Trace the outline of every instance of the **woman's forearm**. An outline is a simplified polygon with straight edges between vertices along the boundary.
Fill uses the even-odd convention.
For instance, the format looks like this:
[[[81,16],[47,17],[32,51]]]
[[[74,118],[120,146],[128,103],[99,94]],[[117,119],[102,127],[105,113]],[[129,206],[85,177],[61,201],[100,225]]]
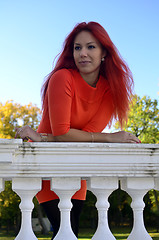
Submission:
[[[56,136],[53,138],[55,141],[62,142],[108,142],[121,143],[119,142],[128,143],[139,143],[140,141],[137,137],[130,133],[129,132],[121,131],[113,133],[93,133],[87,132],[80,130],[74,129],[70,129],[66,134],[58,136]]]
[[[118,143],[122,142],[129,143],[139,143],[140,141],[137,137],[130,133],[129,132],[121,131],[113,133],[98,133],[88,132],[76,129],[70,129],[66,134],[58,136],[54,136],[51,134],[43,133],[39,133],[33,130],[28,126],[24,126],[24,127],[17,129],[17,134],[16,132],[15,139],[18,135],[23,139],[28,138],[35,142],[111,142]]]
[[[55,141],[60,142],[66,142],[64,141],[69,142],[105,142],[107,141],[106,134],[102,133],[96,133],[88,132],[76,129],[70,129],[67,133],[63,135],[57,136],[54,137]]]

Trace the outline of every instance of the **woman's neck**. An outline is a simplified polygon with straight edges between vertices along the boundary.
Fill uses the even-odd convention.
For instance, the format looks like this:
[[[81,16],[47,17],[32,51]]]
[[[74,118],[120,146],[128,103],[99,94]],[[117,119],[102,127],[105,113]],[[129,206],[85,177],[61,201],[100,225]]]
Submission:
[[[99,73],[93,73],[95,72],[91,73],[88,73],[90,74],[84,73],[80,73],[80,74],[86,83],[93,87],[96,87],[96,85],[98,81],[99,77]]]

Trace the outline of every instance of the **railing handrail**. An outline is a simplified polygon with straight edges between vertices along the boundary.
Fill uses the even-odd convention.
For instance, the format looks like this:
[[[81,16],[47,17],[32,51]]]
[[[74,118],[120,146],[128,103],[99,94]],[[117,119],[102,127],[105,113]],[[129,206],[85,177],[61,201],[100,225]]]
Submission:
[[[116,143],[63,143],[65,142],[57,143],[49,142],[51,143],[23,143],[21,139],[17,140],[0,139],[0,177],[31,177],[47,177],[66,176],[73,177],[108,176],[129,177],[133,176],[138,177],[159,177],[159,144],[138,144]]]

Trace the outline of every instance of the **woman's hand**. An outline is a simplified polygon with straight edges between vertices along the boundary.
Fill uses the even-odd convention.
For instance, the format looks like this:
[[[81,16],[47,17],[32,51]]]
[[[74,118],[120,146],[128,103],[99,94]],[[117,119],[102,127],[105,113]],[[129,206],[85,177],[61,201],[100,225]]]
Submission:
[[[130,133],[125,131],[118,131],[120,132],[110,133],[109,134],[109,142],[116,143],[141,143],[141,142],[137,137]]]
[[[41,141],[41,137],[39,133],[38,133],[28,126],[27,125],[25,126],[20,128],[16,128],[16,132],[17,130],[15,137],[16,139],[18,135],[19,137],[20,135],[20,138],[24,139],[22,140],[26,139],[30,139],[35,142],[39,142]]]

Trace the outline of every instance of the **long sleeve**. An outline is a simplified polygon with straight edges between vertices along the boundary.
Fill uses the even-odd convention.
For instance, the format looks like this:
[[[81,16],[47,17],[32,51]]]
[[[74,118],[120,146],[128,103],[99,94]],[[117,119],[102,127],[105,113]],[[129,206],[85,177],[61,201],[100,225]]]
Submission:
[[[70,128],[71,111],[72,99],[73,95],[72,82],[72,78],[70,72],[65,69],[66,70],[61,70],[55,73],[50,80],[48,88],[48,101],[49,115],[52,132],[54,136],[61,135],[62,135],[68,132]]]

